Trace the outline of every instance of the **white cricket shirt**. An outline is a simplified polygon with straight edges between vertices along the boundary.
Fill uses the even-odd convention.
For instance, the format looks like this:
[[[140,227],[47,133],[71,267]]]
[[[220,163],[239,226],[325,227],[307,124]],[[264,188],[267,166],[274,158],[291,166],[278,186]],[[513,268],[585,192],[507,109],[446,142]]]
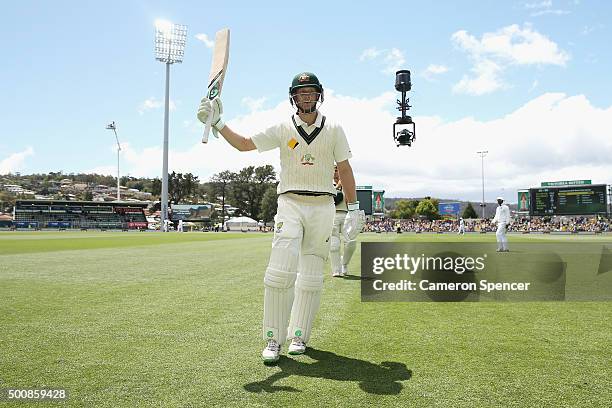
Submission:
[[[505,204],[503,204],[497,207],[495,216],[493,220],[493,222],[503,223],[508,224],[510,221],[510,212],[509,207]]]
[[[253,136],[252,139],[259,152],[271,150],[279,147],[281,164],[280,181],[276,191],[280,194],[290,191],[326,193],[334,195],[336,191],[333,184],[334,164],[347,160],[352,156],[344,131],[340,125],[331,123],[318,111],[317,117],[313,125],[308,125],[300,119],[297,114],[292,115],[292,120],[269,128],[264,131]]]

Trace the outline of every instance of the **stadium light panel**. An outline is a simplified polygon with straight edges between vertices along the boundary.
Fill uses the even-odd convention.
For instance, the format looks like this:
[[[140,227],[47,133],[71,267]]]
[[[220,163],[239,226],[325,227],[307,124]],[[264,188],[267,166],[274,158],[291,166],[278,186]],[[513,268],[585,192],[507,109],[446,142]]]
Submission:
[[[187,25],[174,24],[164,20],[157,20],[155,24],[156,28],[155,43],[155,50],[156,60],[166,63],[182,63],[186,41]]]

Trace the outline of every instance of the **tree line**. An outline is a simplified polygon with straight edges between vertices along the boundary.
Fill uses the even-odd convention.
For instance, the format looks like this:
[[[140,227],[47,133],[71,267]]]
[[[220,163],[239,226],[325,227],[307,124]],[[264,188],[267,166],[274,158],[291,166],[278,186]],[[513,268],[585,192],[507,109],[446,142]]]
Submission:
[[[226,216],[225,206],[229,205],[238,209],[234,215],[245,215],[251,218],[267,222],[272,221],[277,209],[277,198],[276,189],[277,183],[276,174],[272,165],[259,166],[261,167],[249,166],[235,173],[227,170],[213,175],[206,187],[209,200],[221,203],[221,220]]]
[[[168,174],[168,199],[171,204],[190,204],[208,202],[222,204],[219,214],[213,213],[213,217],[226,217],[226,205],[237,208],[235,214],[248,216],[257,220],[271,221],[276,213],[276,174],[272,165],[258,166],[248,166],[236,172],[227,170],[213,175],[209,181],[201,182],[199,178],[191,173],[181,173],[173,172]],[[0,183],[5,184],[15,184],[42,195],[50,195],[57,199],[64,199],[63,195],[53,192],[60,180],[68,179],[75,183],[84,183],[90,185],[104,185],[111,188],[116,185],[116,177],[95,174],[75,173],[65,174],[61,171],[41,174],[22,175],[18,173],[0,176]],[[120,178],[121,186],[151,193],[157,201],[161,196],[162,182],[161,178],[149,178],[125,176]],[[10,211],[16,199],[29,199],[34,197],[19,196],[3,191],[0,194],[0,202],[3,202],[5,211]],[[89,189],[77,198],[81,200],[92,200],[92,193]]]
[[[189,204],[205,202],[221,204],[221,211],[213,213],[213,218],[225,219],[226,213],[226,205],[237,208],[235,215],[244,215],[257,220],[272,221],[277,209],[277,200],[276,187],[278,183],[273,165],[248,166],[236,172],[226,170],[215,174],[207,181],[201,182],[199,178],[191,173],[179,173],[173,172],[168,175],[168,196],[171,204]],[[46,196],[54,184],[68,178],[74,183],[83,183],[113,187],[117,184],[115,177],[105,175],[78,173],[65,174],[61,171],[44,174],[22,175],[18,173],[0,176],[0,181],[4,184],[17,184]],[[439,200],[429,197],[422,199],[402,199],[395,201],[395,206],[387,215],[392,218],[408,219],[419,216],[432,220],[439,219],[438,208]],[[123,176],[120,180],[122,186],[152,193],[155,200],[161,197],[162,182],[160,178],[150,178]],[[0,202],[4,202],[4,211],[10,211],[16,199],[30,197],[17,197],[3,190],[0,194]],[[476,212],[470,202],[463,212],[463,218],[477,218]],[[80,199],[91,200],[93,195],[87,190]]]

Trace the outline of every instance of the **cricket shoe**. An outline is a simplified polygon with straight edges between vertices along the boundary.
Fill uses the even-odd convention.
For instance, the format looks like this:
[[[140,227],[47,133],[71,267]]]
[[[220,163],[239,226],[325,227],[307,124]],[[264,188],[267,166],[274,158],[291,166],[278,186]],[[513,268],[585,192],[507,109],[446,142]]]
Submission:
[[[348,272],[348,266],[344,264],[342,264],[341,267],[341,272],[340,272],[342,277],[346,276]]]
[[[276,340],[270,339],[262,352],[262,357],[265,364],[275,363],[279,360],[279,356],[281,347],[279,343]]]
[[[342,277],[342,274],[341,269],[334,269],[332,272],[332,277]]]
[[[293,355],[297,355],[304,354],[304,353],[306,349],[306,345],[302,340],[302,339],[298,337],[294,337],[291,342],[288,349],[288,354]]]

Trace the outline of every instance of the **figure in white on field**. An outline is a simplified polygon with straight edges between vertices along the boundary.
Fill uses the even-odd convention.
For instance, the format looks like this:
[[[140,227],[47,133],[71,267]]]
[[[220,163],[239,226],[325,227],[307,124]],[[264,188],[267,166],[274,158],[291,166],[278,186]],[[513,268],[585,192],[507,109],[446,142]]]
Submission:
[[[348,210],[344,194],[342,190],[342,184],[338,172],[337,167],[335,167],[334,174],[334,182],[337,192],[334,198],[334,202],[336,206],[336,213],[335,213],[330,246],[330,258],[332,274],[333,277],[344,277],[348,272],[348,266],[356,248],[356,239],[348,240],[342,235],[345,218]]]
[[[459,229],[457,234],[465,235],[465,226],[464,219],[461,217],[460,216],[459,223]]]
[[[496,240],[497,238],[497,252],[509,252],[508,243],[506,235],[507,229],[510,222],[510,211],[508,206],[502,202],[504,202],[503,197],[497,197],[498,207],[497,207],[495,216],[492,221],[493,223],[497,223]]]
[[[249,138],[237,134],[221,121],[222,105],[219,98],[202,100],[198,112],[198,119],[205,123],[211,114],[213,135],[219,133],[236,149],[242,151],[279,149],[281,169],[277,191],[279,195],[270,260],[264,276],[264,296],[263,337],[267,344],[262,353],[264,363],[278,362],[281,345],[290,337],[289,354],[303,354],[310,337],[315,316],[318,310],[323,283],[323,275],[330,246],[330,239],[335,209],[333,197],[336,193],[331,177],[336,163],[346,198],[348,211],[343,226],[344,234],[350,240],[354,240],[365,224],[365,215],[356,200],[355,179],[348,159],[352,156],[344,131],[341,126],[332,123],[318,111],[318,107],[324,100],[323,88],[315,74],[304,72],[294,77],[289,90],[290,103],[297,110],[288,121],[271,127]]]
[[[182,219],[178,221],[178,226],[177,231],[182,233],[183,231],[183,221]]]

